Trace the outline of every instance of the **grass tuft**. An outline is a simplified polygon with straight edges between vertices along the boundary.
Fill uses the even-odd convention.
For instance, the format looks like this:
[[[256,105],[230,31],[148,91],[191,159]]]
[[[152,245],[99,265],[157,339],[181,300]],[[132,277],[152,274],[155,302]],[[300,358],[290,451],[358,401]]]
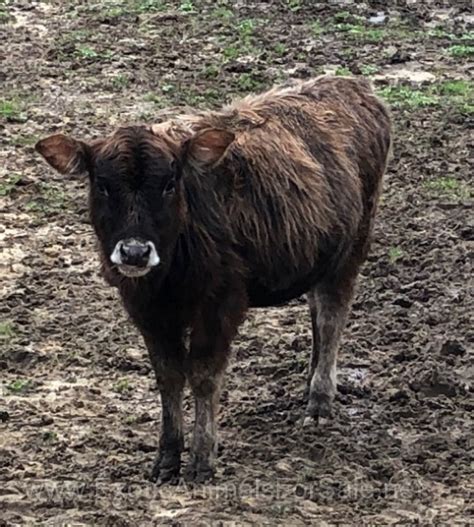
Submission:
[[[391,247],[388,252],[389,260],[391,263],[395,263],[402,258],[404,253],[400,247]]]
[[[27,391],[31,386],[31,382],[28,380],[21,379],[17,379],[17,380],[11,382],[11,383],[7,385],[7,389],[12,393],[23,393]]]
[[[447,51],[451,56],[459,58],[465,58],[474,56],[474,46],[468,45],[454,45],[449,47]]]
[[[7,320],[8,321],[4,321],[0,322],[0,340],[8,340],[10,339],[14,336],[15,332],[13,324],[11,321]]]
[[[468,199],[472,194],[471,189],[464,183],[450,176],[445,176],[423,182],[424,183],[424,187],[434,194],[447,197],[453,199]]]
[[[115,384],[113,388],[115,392],[120,393],[125,393],[131,390],[131,387],[129,383],[128,379],[122,379],[115,383]]]
[[[8,176],[2,181],[0,181],[0,196],[5,197],[11,195],[14,191],[18,182],[21,180],[21,175],[17,174],[13,174]],[[2,335],[1,328],[0,330],[0,336]]]
[[[420,90],[411,88],[410,86],[388,86],[378,91],[379,95],[383,97],[389,104],[396,108],[406,107],[407,108],[418,108],[432,106],[436,105],[440,99],[436,96]]]

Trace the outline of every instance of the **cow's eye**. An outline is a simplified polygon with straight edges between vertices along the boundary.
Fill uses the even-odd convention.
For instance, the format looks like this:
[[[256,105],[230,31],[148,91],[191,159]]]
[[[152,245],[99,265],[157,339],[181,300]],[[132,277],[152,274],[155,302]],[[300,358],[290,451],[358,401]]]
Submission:
[[[175,182],[176,181],[172,178],[167,182],[163,191],[163,195],[170,195],[174,193],[176,187]]]

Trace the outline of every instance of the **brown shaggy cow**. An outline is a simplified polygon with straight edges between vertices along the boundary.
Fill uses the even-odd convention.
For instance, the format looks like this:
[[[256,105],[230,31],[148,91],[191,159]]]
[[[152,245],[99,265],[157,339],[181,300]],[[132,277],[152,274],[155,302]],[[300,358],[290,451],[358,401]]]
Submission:
[[[103,268],[107,281],[118,288],[128,313],[143,335],[155,370],[162,401],[162,430],[158,459],[153,470],[153,478],[162,481],[176,480],[180,470],[183,441],[182,394],[187,379],[195,399],[195,427],[187,476],[200,482],[213,476],[216,445],[216,418],[219,394],[232,340],[249,307],[278,305],[304,293],[308,295],[313,327],[313,346],[309,371],[309,401],[306,412],[308,418],[328,417],[336,389],[336,354],[359,270],[365,260],[390,146],[390,119],[386,109],[364,79],[322,77],[304,82],[296,82],[235,102],[219,111],[178,115],[156,125],[119,128],[113,135],[87,143],[57,134],[40,141],[35,148],[61,173],[90,175],[90,216],[100,244]],[[190,350],[185,347],[185,333],[190,330]]]

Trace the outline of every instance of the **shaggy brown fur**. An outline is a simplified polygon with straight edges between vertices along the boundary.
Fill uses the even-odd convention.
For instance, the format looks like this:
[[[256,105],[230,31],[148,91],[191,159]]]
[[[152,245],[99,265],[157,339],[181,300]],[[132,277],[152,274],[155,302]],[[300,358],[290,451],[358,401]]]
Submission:
[[[100,242],[104,271],[109,282],[119,288],[125,307],[143,334],[154,366],[163,403],[163,425],[159,456],[153,476],[165,481],[178,475],[183,441],[181,400],[185,379],[190,383],[196,401],[196,418],[189,476],[200,481],[213,475],[216,440],[215,422],[220,388],[232,339],[249,306],[274,305],[308,292],[313,324],[313,351],[310,363],[308,417],[329,416],[335,388],[337,350],[359,268],[366,256],[382,180],[390,148],[390,120],[384,105],[377,99],[366,81],[339,77],[323,77],[272,89],[264,94],[248,97],[218,111],[174,116],[151,127],[127,127],[89,145],[60,135],[47,138],[36,147],[59,172],[89,172],[91,182],[90,203],[92,221]],[[139,279],[125,278],[109,260],[114,244],[127,236],[153,241],[160,253],[161,265]],[[190,350],[185,350],[184,334],[190,329]],[[108,205],[101,189],[105,185]]]

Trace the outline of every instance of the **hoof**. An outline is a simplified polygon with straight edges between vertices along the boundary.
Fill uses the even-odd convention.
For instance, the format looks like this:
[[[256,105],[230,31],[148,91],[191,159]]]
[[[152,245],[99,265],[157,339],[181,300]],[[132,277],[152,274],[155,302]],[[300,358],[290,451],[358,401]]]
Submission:
[[[200,484],[210,482],[214,479],[215,473],[215,469],[211,467],[207,461],[199,460],[201,461],[191,461],[189,465],[185,468],[184,477],[185,481],[192,483]]]
[[[332,418],[332,404],[333,398],[326,394],[313,394],[310,395],[305,414],[304,427],[306,422],[310,425],[314,422],[318,424],[322,424],[328,419]]]
[[[159,485],[168,484],[173,485],[177,485],[179,482],[180,471],[181,465],[180,458],[175,456],[160,456],[154,464],[149,480]]]

